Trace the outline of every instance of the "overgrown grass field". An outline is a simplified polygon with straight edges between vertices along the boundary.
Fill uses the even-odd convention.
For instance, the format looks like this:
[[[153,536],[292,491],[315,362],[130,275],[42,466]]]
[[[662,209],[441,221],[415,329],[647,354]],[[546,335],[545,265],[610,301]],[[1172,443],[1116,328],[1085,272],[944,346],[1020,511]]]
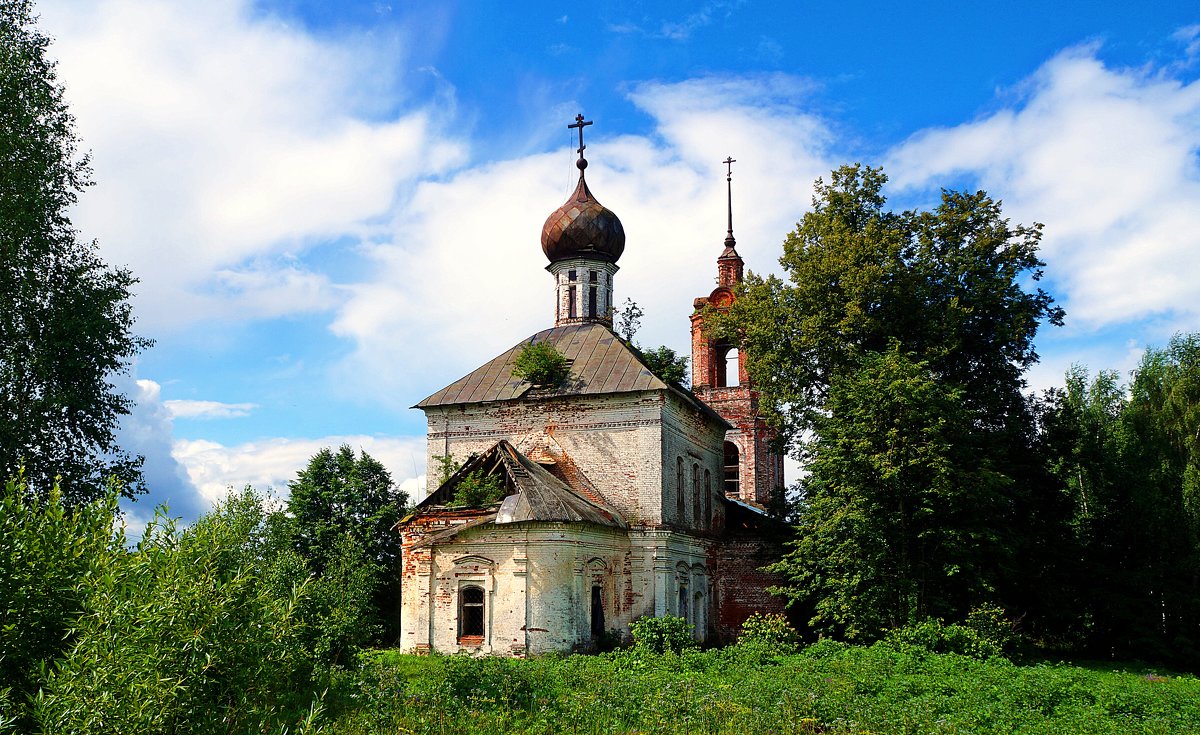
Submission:
[[[1061,664],[1015,665],[1000,657],[984,660],[883,643],[864,648],[823,641],[792,655],[774,656],[761,647],[735,646],[719,650],[656,654],[636,649],[598,656],[545,657],[530,660],[454,657],[413,657],[390,652],[373,652],[362,670],[338,678],[326,697],[323,720],[328,731],[347,734],[402,733],[449,735],[476,733],[701,733],[743,735],[798,733],[1122,733],[1200,733],[1200,681],[1194,677]]]

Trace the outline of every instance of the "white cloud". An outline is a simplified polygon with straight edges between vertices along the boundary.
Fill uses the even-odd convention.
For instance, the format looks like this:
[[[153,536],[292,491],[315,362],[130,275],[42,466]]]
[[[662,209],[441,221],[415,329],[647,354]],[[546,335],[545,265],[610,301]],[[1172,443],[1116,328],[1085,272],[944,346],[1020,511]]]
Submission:
[[[1074,327],[1088,329],[1166,315],[1194,322],[1200,314],[1200,177],[1200,81],[1186,83],[1159,69],[1112,69],[1098,60],[1094,46],[1066,50],[1049,61],[1024,85],[1022,102],[961,126],[919,132],[892,152],[888,170],[897,187],[925,186],[965,172],[1005,204],[1005,212],[1016,221],[1045,223],[1043,251],[1056,290]]]
[[[644,84],[632,90],[631,99],[657,122],[653,137],[604,135],[601,123],[589,130],[587,179],[595,196],[621,218],[628,239],[615,284],[617,305],[632,296],[647,312],[639,340],[648,345],[667,343],[687,354],[692,300],[711,291],[727,225],[723,158],[730,153],[737,159],[734,174],[735,230],[743,258],[758,272],[775,269],[782,234],[790,230],[810,200],[811,182],[831,165],[827,150],[833,137],[823,121],[800,111],[798,105],[809,86],[801,80],[781,75],[750,78],[715,77],[676,84]],[[542,222],[571,193],[577,176],[573,151],[566,149],[475,167],[441,181],[423,182],[392,224],[392,239],[376,242],[368,252],[377,265],[373,279],[353,286],[333,325],[336,334],[354,341],[355,351],[339,368],[342,390],[401,407],[410,405],[553,321],[552,286],[539,242]]]
[[[365,451],[383,464],[401,488],[411,492],[417,489],[423,481],[425,457],[425,442],[423,437],[385,437],[349,435],[312,438],[273,438],[227,446],[214,441],[181,439],[174,443],[173,456],[185,468],[191,481],[205,501],[211,504],[222,500],[231,489],[236,490],[249,485],[261,491],[271,490],[276,495],[286,497],[288,484],[320,449],[348,444],[356,451]]]
[[[51,0],[41,5],[44,27],[57,39],[52,48],[85,146],[93,151],[97,185],[82,198],[75,222],[88,237],[97,237],[108,262],[129,266],[142,281],[137,300],[139,319],[151,333],[198,319],[267,317],[331,307],[338,298],[327,277],[296,260],[312,243],[369,235],[405,186],[420,176],[443,171],[464,157],[461,145],[440,135],[441,125],[453,109],[452,100],[438,99],[398,114],[384,114],[403,103],[395,72],[405,53],[402,43],[377,36],[319,40],[274,18],[257,15],[250,0],[177,3],[160,0]]]
[[[167,410],[172,418],[207,419],[233,418],[246,416],[259,405],[252,403],[225,403],[213,401],[176,399],[163,401],[163,405]]]

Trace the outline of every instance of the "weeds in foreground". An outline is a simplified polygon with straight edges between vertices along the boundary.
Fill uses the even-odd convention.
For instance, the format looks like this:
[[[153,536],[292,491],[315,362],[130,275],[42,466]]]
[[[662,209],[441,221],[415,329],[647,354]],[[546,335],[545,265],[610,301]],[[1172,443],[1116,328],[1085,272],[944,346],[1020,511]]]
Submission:
[[[420,735],[507,733],[594,735],[645,733],[700,735],[923,733],[1200,733],[1200,679],[1095,670],[1062,664],[1017,666],[1001,658],[983,660],[885,644],[859,648],[825,641],[791,655],[774,655],[756,646],[657,654],[632,649],[599,656],[548,657],[526,660],[434,656],[421,658],[386,652],[372,654],[359,673],[346,673],[330,693],[327,731],[352,735],[399,732]]]

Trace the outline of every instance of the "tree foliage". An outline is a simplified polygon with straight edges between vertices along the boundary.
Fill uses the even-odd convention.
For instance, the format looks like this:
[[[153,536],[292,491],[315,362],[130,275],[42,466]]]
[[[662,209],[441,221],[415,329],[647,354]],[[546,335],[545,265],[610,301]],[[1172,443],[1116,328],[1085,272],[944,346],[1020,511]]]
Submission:
[[[1053,470],[1071,504],[1070,529],[1071,557],[1075,562],[1070,586],[1079,643],[1095,655],[1189,661],[1200,655],[1200,537],[1198,530],[1197,469],[1200,463],[1196,437],[1200,431],[1200,335],[1176,335],[1166,348],[1147,350],[1128,387],[1119,384],[1117,373],[1101,371],[1092,379],[1083,367],[1075,366],[1068,373],[1065,387],[1046,396],[1042,427],[1051,453]]]
[[[128,369],[130,360],[150,342],[131,333],[130,289],[136,281],[127,270],[109,268],[99,259],[96,243],[80,240],[69,219],[69,211],[91,179],[87,156],[79,154],[74,124],[47,52],[50,40],[35,28],[31,1],[9,0],[0,4],[0,474],[13,475],[22,467],[31,490],[47,493],[59,475],[63,497],[72,504],[104,495],[107,477],[117,477],[126,496],[143,491],[139,458],[126,455],[114,443],[119,417],[129,412],[130,400],[116,391],[109,378]]]
[[[284,528],[291,545],[320,580],[333,576],[357,580],[355,584],[369,584],[373,601],[372,608],[364,618],[374,618],[395,634],[399,601],[400,537],[391,528],[406,512],[408,495],[397,488],[385,467],[363,450],[358,456],[347,444],[335,450],[326,448],[319,451],[289,485],[290,491]],[[360,563],[371,568],[360,574],[354,571],[349,555],[353,548]]]
[[[666,383],[686,387],[688,383],[688,358],[677,354],[673,349],[664,345],[654,349],[639,350],[643,361],[649,370]]]
[[[781,261],[787,278],[748,276],[730,310],[706,315],[708,330],[739,345],[769,418],[811,472],[801,484],[800,534],[793,551],[776,569],[792,581],[786,593],[812,613],[814,625],[829,632],[870,640],[886,629],[932,616],[963,617],[971,606],[997,596],[1020,595],[1021,565],[1039,557],[1027,547],[1041,542],[1020,530],[1042,500],[1048,478],[1038,458],[1034,415],[1022,392],[1024,371],[1038,359],[1032,342],[1041,322],[1061,323],[1062,313],[1044,290],[1024,288],[1041,277],[1040,226],[1010,225],[998,203],[985,194],[945,191],[933,211],[888,211],[882,170],[854,165],[835,170],[829,183],[818,180],[812,208],[785,241]]]

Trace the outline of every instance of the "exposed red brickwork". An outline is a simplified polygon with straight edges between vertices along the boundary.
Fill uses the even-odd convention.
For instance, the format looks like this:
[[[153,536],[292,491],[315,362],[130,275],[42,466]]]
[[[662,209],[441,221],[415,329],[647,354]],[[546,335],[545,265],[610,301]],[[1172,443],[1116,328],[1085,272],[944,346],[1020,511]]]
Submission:
[[[759,409],[759,393],[753,389],[746,371],[745,355],[738,351],[736,364],[737,380],[726,374],[726,357],[732,346],[709,338],[704,331],[704,312],[707,307],[727,309],[734,299],[733,290],[742,278],[742,261],[731,246],[718,259],[719,286],[707,297],[694,299],[695,310],[691,318],[692,339],[693,393],[734,426],[726,435],[726,439],[737,447],[739,455],[738,490],[726,494],[757,505],[768,506],[776,493],[781,493],[783,486],[783,456],[772,448],[771,443],[774,433],[761,417]]]
[[[762,567],[779,560],[786,551],[785,544],[792,536],[792,529],[787,525],[731,503],[728,508],[728,521],[722,542],[711,547],[708,561],[712,576],[716,610],[715,628],[721,642],[731,642],[735,640],[743,622],[754,612],[787,614],[784,599],[766,592],[769,587],[784,584],[786,580],[779,575],[762,571]]]

